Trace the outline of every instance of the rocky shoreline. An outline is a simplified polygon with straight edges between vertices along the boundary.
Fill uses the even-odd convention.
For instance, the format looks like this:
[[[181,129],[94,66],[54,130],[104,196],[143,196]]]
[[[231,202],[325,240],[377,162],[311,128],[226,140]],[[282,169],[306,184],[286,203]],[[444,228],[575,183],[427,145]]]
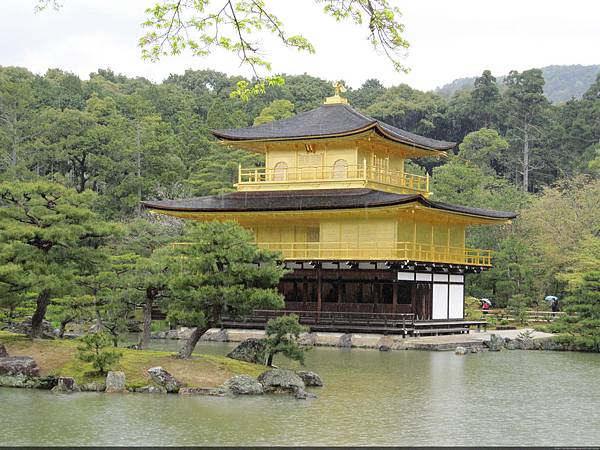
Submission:
[[[203,387],[187,386],[162,367],[152,367],[147,370],[151,383],[145,386],[137,387],[128,386],[125,373],[121,371],[108,371],[104,380],[78,384],[74,378],[63,376],[41,376],[37,362],[31,356],[9,356],[5,346],[0,343],[0,387],[42,389],[65,393],[84,392],[159,394],[176,394],[184,396],[200,395],[216,397],[273,394],[288,394],[299,400],[316,398],[315,394],[306,391],[306,387],[318,387],[323,386],[322,380],[316,373],[308,371],[295,372],[288,369],[270,368],[261,373],[257,378],[243,374],[233,376],[217,387]]]
[[[354,348],[375,349],[383,351],[392,350],[454,351],[458,347],[464,347],[473,353],[489,348],[492,340],[491,348],[497,348],[501,347],[510,350],[578,351],[578,348],[557,342],[552,334],[536,332],[532,330],[519,330],[513,331],[503,330],[496,332],[473,332],[469,334],[464,334],[411,338],[407,338],[397,335],[321,332],[312,332],[301,334],[299,344],[306,346],[320,346],[344,348]],[[202,336],[201,341],[208,342],[240,342],[250,339],[260,340],[264,338],[264,330],[236,329],[220,329],[214,328],[209,330]],[[182,340],[187,339],[192,332],[193,328],[181,328],[172,330],[159,332],[152,335],[152,339],[167,339]]]

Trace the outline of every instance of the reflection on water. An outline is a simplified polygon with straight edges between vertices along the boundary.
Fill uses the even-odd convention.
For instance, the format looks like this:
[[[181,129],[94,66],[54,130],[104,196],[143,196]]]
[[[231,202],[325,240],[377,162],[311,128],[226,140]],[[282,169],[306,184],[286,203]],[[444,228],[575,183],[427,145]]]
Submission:
[[[310,401],[297,401],[287,397],[267,396],[243,398],[224,398],[80,393],[68,395],[32,390],[0,389],[0,414],[1,444],[58,445],[410,445],[598,445],[600,441],[600,391],[597,387],[600,370],[600,354],[518,351],[457,356],[450,352],[401,351],[384,353],[371,350],[316,348],[307,355],[307,367],[321,374],[327,386],[314,390],[319,399]],[[225,354],[232,346],[228,344],[199,344],[198,352]],[[173,341],[153,341],[153,347],[177,350],[180,344]]]

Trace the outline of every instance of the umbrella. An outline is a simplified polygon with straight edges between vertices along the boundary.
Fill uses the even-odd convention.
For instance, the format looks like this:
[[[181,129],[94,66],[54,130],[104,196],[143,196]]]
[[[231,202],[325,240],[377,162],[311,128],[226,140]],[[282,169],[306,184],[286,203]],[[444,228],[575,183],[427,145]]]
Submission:
[[[488,299],[486,298],[482,298],[481,301],[485,303],[486,303],[491,306],[492,304],[492,302]]]
[[[553,302],[558,300],[558,297],[551,295],[549,295],[545,297],[545,301],[549,302]]]

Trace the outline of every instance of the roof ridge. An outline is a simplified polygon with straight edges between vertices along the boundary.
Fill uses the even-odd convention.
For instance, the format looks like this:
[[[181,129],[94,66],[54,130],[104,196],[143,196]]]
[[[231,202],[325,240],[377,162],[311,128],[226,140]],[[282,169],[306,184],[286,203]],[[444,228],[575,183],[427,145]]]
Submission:
[[[263,127],[268,127],[278,122],[286,121],[287,120],[304,116],[311,112],[312,112],[319,108],[313,108],[313,109],[295,114],[289,117],[278,119],[265,123],[257,125],[252,125],[244,127],[232,128],[223,128],[210,130],[214,135],[214,133],[230,131],[238,130],[243,129],[255,129]]]
[[[349,112],[362,119],[364,119],[372,123],[378,123],[379,121],[369,116],[367,116],[361,113],[355,109],[350,105],[346,104],[341,105]]]

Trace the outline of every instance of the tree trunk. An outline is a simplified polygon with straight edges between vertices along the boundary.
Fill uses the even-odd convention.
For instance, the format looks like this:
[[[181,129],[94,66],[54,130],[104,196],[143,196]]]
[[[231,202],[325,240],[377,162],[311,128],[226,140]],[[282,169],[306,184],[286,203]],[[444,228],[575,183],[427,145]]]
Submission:
[[[138,199],[138,203],[137,208],[139,214],[141,211],[142,190],[141,181],[142,161],[141,148],[141,134],[139,124],[136,124],[136,135],[137,157],[137,165]]]
[[[267,361],[266,365],[270,367],[272,366],[274,355],[275,354],[270,352],[268,355]]]
[[[11,165],[13,168],[16,167],[17,163],[17,142],[16,133],[13,137],[12,147],[11,158]]]
[[[65,319],[60,322],[59,333],[58,337],[61,339],[64,337],[66,326],[68,324],[73,320],[71,319]]]
[[[92,291],[92,293],[94,297],[94,304],[95,314],[96,324],[93,326],[96,328],[96,332],[100,332],[101,331],[103,326],[103,322],[100,309],[100,305],[98,301],[97,300],[97,290],[95,287]]]
[[[41,337],[42,333],[42,327],[48,305],[49,305],[51,297],[49,290],[44,290],[38,294],[36,305],[36,309],[32,317],[31,328],[31,337]]]
[[[149,345],[151,336],[152,310],[154,302],[153,298],[146,297],[146,298],[143,310],[143,328],[141,338],[138,345],[138,349],[147,349]]]
[[[201,337],[206,331],[212,327],[211,325],[207,325],[203,327],[197,327],[192,333],[190,337],[179,352],[177,357],[184,359],[188,359],[191,355],[197,343]]]
[[[524,123],[523,138],[523,145],[522,166],[523,184],[522,188],[523,192],[528,192],[529,186],[529,158],[530,154],[529,145],[529,132],[528,128],[529,124],[526,122]]]

